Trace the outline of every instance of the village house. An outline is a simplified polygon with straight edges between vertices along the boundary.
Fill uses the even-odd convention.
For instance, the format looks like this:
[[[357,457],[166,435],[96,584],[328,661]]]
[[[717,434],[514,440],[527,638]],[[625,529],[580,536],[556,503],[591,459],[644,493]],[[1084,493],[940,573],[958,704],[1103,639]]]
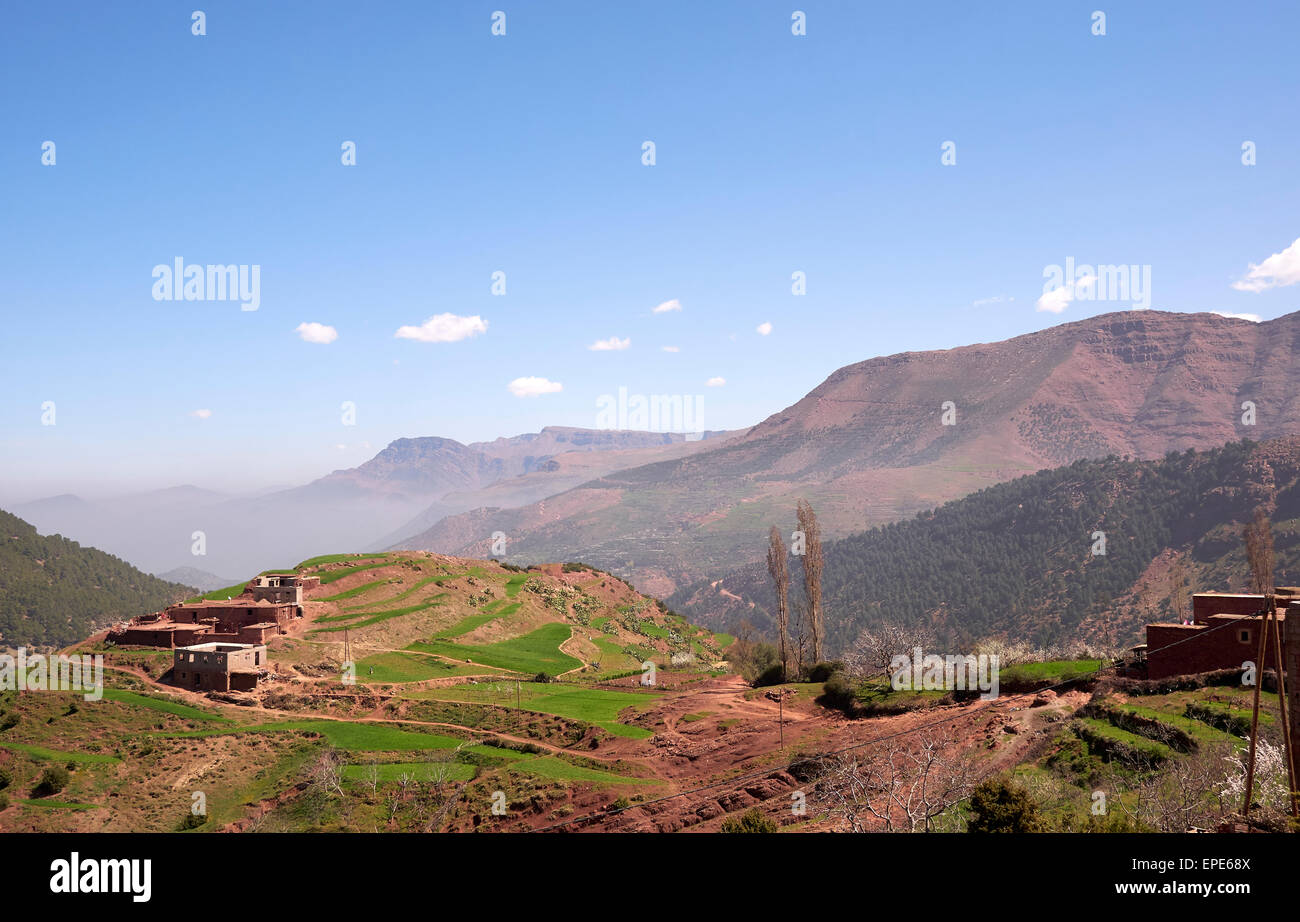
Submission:
[[[1259,632],[1263,624],[1265,596],[1256,594],[1206,592],[1194,594],[1191,620],[1178,623],[1155,623],[1146,625],[1146,643],[1135,649],[1145,657],[1147,677],[1153,679],[1227,669],[1240,669],[1246,661],[1255,661],[1259,651]],[[1294,617],[1300,618],[1300,587],[1279,587],[1276,591],[1276,614],[1279,621],[1279,636],[1284,638],[1287,610],[1294,604]],[[1274,659],[1270,651],[1262,668],[1268,668]],[[1283,638],[1283,652],[1285,657],[1286,642]]]
[[[267,654],[265,645],[209,642],[179,648],[174,651],[172,683],[180,687],[202,691],[249,691],[255,688],[260,676],[267,671]]]

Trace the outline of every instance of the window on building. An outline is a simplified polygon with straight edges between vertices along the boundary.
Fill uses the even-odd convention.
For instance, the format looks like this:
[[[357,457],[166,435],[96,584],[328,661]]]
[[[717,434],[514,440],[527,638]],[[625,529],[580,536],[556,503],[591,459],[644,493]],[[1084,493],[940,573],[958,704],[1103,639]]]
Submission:
[[[1247,629],[1243,629],[1239,631],[1239,641],[1242,643],[1250,643],[1250,631]]]

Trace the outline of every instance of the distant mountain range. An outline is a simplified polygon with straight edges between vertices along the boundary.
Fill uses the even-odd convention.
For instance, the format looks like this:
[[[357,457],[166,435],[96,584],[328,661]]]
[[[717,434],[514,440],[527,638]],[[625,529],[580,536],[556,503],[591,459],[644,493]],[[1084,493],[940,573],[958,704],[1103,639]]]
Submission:
[[[170,573],[182,567],[248,577],[276,559],[286,566],[321,553],[382,548],[425,528],[442,517],[494,502],[527,503],[619,468],[696,452],[721,434],[707,432],[701,440],[689,441],[681,434],[547,427],[540,432],[468,445],[438,437],[398,439],[359,467],[336,471],[306,485],[253,497],[237,497],[185,485],[93,502],[68,493],[14,506],[13,510],[44,532],[63,534],[118,555],[153,573]]]
[[[1239,442],[1205,452],[1172,453],[1159,461],[1109,459],[1085,460],[990,487],[916,517],[828,543],[825,547],[824,619],[829,650],[841,652],[863,628],[884,619],[928,624],[941,639],[962,649],[990,635],[1045,644],[1076,638],[1121,645],[1139,642],[1146,622],[1179,617],[1168,607],[1175,563],[1181,563],[1189,591],[1249,591],[1241,529],[1262,505],[1273,518],[1278,585],[1300,581],[1300,437],[1260,443]],[[755,563],[686,588],[667,601],[685,614],[707,613],[712,627],[736,629],[743,621],[773,634],[775,595],[764,563]],[[801,599],[802,566],[791,558],[794,598]],[[1098,531],[1105,537],[1104,554],[1095,554]],[[782,530],[794,528],[791,515]]]
[[[42,536],[28,522],[0,509],[0,647],[64,646],[79,640],[113,622],[160,609],[191,594],[189,587],[155,578],[110,555],[59,536]]]
[[[484,555],[492,532],[505,532],[514,561],[580,559],[628,577],[642,590],[663,596],[763,557],[768,526],[790,520],[797,498],[807,497],[820,514],[825,535],[841,536],[900,519],[981,488],[1038,470],[1108,455],[1156,458],[1171,450],[1212,448],[1246,436],[1257,440],[1300,433],[1300,312],[1259,324],[1215,315],[1132,311],[1100,315],[1001,342],[878,358],[841,368],[796,404],[704,452],[615,472],[518,508],[482,508],[445,518],[398,546],[453,554]],[[1242,403],[1254,404],[1253,425],[1244,425]]]

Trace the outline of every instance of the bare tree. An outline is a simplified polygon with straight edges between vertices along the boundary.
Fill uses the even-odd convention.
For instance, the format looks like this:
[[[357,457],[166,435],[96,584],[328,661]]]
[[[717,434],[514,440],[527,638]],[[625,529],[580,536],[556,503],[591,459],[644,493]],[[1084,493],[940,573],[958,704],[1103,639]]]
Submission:
[[[846,665],[851,673],[863,677],[869,677],[881,674],[889,674],[892,659],[899,654],[911,658],[914,647],[925,649],[934,645],[936,639],[929,627],[921,624],[909,626],[893,619],[885,619],[871,627],[862,629],[843,657]]]
[[[1252,522],[1247,524],[1244,531],[1247,559],[1250,566],[1253,586],[1256,592],[1270,597],[1273,591],[1274,547],[1270,523],[1263,507],[1257,507]]]
[[[798,527],[804,537],[803,569],[805,594],[807,601],[814,663],[822,661],[822,644],[823,638],[821,577],[824,565],[819,523],[812,507],[806,500],[799,499],[796,511]]]
[[[1171,568],[1170,579],[1169,602],[1174,618],[1180,622],[1186,619],[1189,601],[1188,590],[1188,584],[1186,568],[1182,559],[1178,559]]]
[[[812,798],[847,830],[861,832],[877,826],[885,831],[933,831],[936,818],[969,795],[976,782],[973,762],[960,752],[955,738],[950,734],[922,734],[915,738],[901,737],[882,742],[879,746],[826,758]]]
[[[769,546],[767,554],[767,568],[774,582],[777,599],[777,616],[779,635],[780,656],[784,679],[790,675],[788,626],[789,616],[789,589],[790,579],[786,549],[779,530],[776,526],[772,526],[769,537]]]

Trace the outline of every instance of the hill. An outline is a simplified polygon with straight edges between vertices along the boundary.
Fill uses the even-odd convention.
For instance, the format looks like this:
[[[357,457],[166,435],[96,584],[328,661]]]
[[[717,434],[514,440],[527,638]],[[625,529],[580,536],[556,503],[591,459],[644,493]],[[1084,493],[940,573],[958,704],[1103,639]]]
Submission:
[[[1300,579],[1300,438],[1261,443],[1237,442],[1213,451],[1174,453],[1158,461],[1107,459],[1080,461],[994,486],[913,517],[828,543],[825,548],[825,622],[831,650],[842,650],[863,627],[887,619],[930,624],[942,639],[966,647],[986,637],[1028,640],[1040,646],[1073,639],[1120,645],[1138,641],[1144,623],[1167,616],[1171,568],[1180,561],[1191,591],[1245,591],[1247,572],[1240,531],[1258,505],[1271,511],[1277,550],[1277,579],[1283,586]],[[774,596],[765,566],[756,564],[685,589],[668,601],[697,620],[719,627],[747,621],[772,634]],[[1092,554],[1098,530],[1105,535],[1105,556]],[[800,583],[802,568],[792,560],[793,583]],[[781,527],[793,529],[792,509]]]
[[[1245,436],[1262,439],[1300,434],[1300,312],[1258,324],[1216,315],[1131,311],[1096,316],[996,343],[880,357],[841,368],[799,401],[735,437],[688,457],[624,469],[519,508],[481,508],[447,518],[396,546],[482,556],[494,530],[510,535],[510,560],[581,559],[630,577],[641,589],[666,597],[681,587],[761,557],[767,528],[804,496],[818,509],[827,535],[842,536],[905,517],[998,482],[1077,460],[1115,455],[1154,459],[1170,451],[1213,448]],[[1244,400],[1256,405],[1256,425],[1242,425]],[[944,402],[952,401],[955,425],[943,425]]]
[[[157,610],[188,595],[189,587],[147,575],[116,557],[56,535],[41,536],[32,525],[0,509],[0,643],[9,646],[65,646],[112,622]]]

